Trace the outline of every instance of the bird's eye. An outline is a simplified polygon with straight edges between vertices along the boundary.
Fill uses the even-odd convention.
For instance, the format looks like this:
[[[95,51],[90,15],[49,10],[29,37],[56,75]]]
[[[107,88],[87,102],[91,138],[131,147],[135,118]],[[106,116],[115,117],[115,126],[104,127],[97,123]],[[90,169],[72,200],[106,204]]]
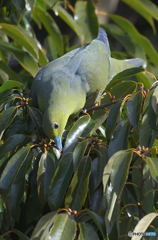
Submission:
[[[54,129],[58,129],[59,125],[57,122],[54,122],[52,125],[52,126]]]

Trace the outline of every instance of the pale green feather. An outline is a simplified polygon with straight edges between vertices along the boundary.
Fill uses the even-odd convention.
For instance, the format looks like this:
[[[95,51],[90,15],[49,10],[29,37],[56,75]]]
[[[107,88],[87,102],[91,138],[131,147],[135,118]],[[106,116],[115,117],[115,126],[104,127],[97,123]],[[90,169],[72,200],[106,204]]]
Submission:
[[[100,29],[98,37],[89,44],[80,48],[74,50],[51,62],[39,71],[32,85],[31,94],[33,100],[33,104],[37,105],[44,114],[43,117],[43,127],[45,134],[49,137],[62,136],[64,130],[70,115],[79,111],[85,106],[87,96],[90,96],[99,89],[104,89],[112,78],[118,73],[126,69],[135,67],[144,66],[144,61],[140,59],[123,60],[119,60],[111,58],[109,44],[106,33],[103,29]],[[60,125],[58,129],[53,129],[52,123],[56,122]]]

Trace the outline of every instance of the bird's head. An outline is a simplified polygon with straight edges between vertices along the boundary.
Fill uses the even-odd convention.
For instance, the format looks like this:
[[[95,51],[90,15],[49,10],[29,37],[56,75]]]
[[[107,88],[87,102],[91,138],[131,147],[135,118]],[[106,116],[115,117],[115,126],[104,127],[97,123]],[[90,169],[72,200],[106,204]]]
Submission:
[[[52,111],[50,115],[48,111],[47,110],[44,114],[43,121],[43,128],[44,132],[49,138],[53,138],[56,146],[59,150],[62,150],[62,136],[66,126],[69,116],[68,116],[63,112],[54,113],[53,115]]]

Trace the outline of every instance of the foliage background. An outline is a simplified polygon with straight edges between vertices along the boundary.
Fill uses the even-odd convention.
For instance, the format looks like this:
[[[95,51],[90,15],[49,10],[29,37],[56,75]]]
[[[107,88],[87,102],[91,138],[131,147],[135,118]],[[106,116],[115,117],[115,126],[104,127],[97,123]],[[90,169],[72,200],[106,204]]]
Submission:
[[[158,205],[158,186],[157,131],[158,97],[157,88],[151,87],[157,76],[158,55],[157,48],[157,31],[158,9],[156,2],[148,0],[125,0],[119,1],[115,14],[108,13],[106,9],[98,10],[97,1],[93,1],[23,0],[1,0],[0,5],[0,175],[0,223],[1,239],[34,239],[54,239],[94,240],[101,239],[131,239],[128,235],[128,231],[142,232],[146,231],[158,233],[157,209]],[[101,97],[98,92],[97,100],[101,106],[99,110],[90,110],[88,115],[78,115],[69,121],[64,139],[64,150],[61,155],[43,135],[41,127],[41,113],[30,104],[29,93],[33,78],[39,69],[49,61],[58,57],[72,49],[91,41],[97,34],[100,24],[108,32],[113,57],[121,59],[135,57],[141,57],[147,61],[147,71],[140,69],[132,69],[119,74],[110,83]],[[99,15],[106,16],[106,23],[100,23],[98,19]],[[138,239],[133,235],[132,239]]]

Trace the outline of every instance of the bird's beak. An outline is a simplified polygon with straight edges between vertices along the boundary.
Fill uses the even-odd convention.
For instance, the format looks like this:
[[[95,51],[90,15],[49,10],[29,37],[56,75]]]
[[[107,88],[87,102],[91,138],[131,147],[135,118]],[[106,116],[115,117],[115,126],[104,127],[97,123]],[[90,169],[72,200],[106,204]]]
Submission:
[[[60,136],[56,136],[58,137],[55,137],[54,141],[57,148],[61,151],[62,149],[62,141]]]

